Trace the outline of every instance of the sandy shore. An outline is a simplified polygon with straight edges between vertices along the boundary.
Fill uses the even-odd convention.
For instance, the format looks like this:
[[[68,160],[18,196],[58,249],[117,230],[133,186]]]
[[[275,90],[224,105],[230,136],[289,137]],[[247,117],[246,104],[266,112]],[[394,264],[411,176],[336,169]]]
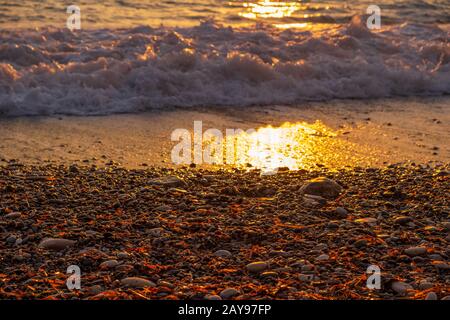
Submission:
[[[0,159],[8,160],[15,159],[26,164],[59,163],[69,164],[78,163],[104,165],[112,160],[128,168],[139,168],[143,164],[171,167],[170,153],[174,145],[170,138],[171,132],[178,128],[193,129],[194,120],[202,120],[204,129],[213,128],[223,130],[227,128],[240,129],[257,128],[269,125],[276,126],[288,121],[294,123],[301,121],[312,123],[318,119],[337,133],[336,140],[349,143],[354,146],[333,151],[340,154],[360,152],[349,165],[378,166],[410,160],[422,163],[430,161],[448,161],[450,157],[449,133],[450,129],[450,97],[440,98],[417,98],[363,101],[340,101],[309,103],[294,107],[275,106],[271,107],[236,108],[198,109],[194,111],[178,110],[131,115],[114,115],[102,117],[58,117],[6,118],[0,120]],[[370,154],[369,160],[364,154]]]

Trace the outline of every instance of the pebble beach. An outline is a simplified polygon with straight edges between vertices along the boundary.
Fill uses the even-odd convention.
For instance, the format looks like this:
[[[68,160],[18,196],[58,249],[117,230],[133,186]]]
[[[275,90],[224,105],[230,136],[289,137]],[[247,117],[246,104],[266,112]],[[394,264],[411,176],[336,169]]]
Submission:
[[[112,163],[106,166],[48,165],[33,166],[10,161],[0,167],[0,299],[180,299],[201,300],[238,299],[411,299],[450,300],[450,204],[449,163],[417,164],[409,162],[377,168],[358,167],[336,170],[320,167],[316,169],[291,171],[281,168],[276,175],[262,175],[255,168],[210,170],[192,166],[180,168],[147,167],[142,169],[128,169]],[[381,285],[379,289],[368,289],[366,269],[372,264],[381,269]],[[81,269],[81,289],[69,290],[66,284],[69,275],[66,270],[73,264]]]

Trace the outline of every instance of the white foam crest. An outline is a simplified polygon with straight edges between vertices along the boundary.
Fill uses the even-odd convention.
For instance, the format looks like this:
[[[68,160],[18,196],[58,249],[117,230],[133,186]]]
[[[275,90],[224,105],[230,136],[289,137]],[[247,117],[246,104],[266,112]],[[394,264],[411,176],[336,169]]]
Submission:
[[[322,100],[340,98],[374,98],[417,95],[441,95],[450,93],[450,55],[449,32],[434,26],[411,24],[391,26],[375,32],[366,29],[359,19],[353,19],[349,25],[331,27],[319,30],[281,30],[268,26],[260,26],[253,28],[230,28],[207,22],[192,28],[152,28],[143,26],[131,29],[111,30],[89,30],[72,33],[68,30],[48,29],[12,31],[0,30],[0,115],[41,115],[53,114],[92,115],[142,111],[160,108],[207,106],[238,106],[280,104],[295,104],[305,100]]]

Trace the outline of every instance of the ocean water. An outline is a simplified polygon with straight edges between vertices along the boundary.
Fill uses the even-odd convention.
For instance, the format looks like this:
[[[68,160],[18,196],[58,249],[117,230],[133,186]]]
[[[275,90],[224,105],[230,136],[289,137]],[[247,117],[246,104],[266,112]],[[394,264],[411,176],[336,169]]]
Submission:
[[[93,1],[0,1],[0,115],[50,115],[55,114],[92,115],[143,111],[175,107],[272,105],[277,104],[298,104],[306,100],[324,100],[340,98],[362,99],[407,96],[450,95],[450,0],[424,1],[380,1],[382,29],[367,30],[365,10],[373,1],[220,1],[204,0],[167,1],[107,0],[99,4]],[[81,30],[71,31],[65,27],[68,16],[64,9],[72,3],[81,8]]]

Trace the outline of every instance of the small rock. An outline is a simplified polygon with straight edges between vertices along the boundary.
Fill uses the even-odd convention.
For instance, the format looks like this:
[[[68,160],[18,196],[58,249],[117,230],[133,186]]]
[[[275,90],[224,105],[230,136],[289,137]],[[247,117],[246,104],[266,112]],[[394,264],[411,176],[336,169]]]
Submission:
[[[62,250],[74,245],[76,241],[60,238],[47,238],[49,239],[44,239],[39,245],[39,247],[50,250],[55,250],[57,251]]]
[[[149,230],[148,229],[147,233],[152,236],[156,237],[160,237],[164,232],[164,229],[162,228],[154,228]]]
[[[361,239],[356,241],[355,241],[353,245],[357,248],[359,248],[366,247],[368,243],[367,240],[363,239]]]
[[[445,222],[442,224],[444,228],[445,229],[448,231],[450,231],[450,222]]]
[[[259,273],[267,269],[268,268],[268,264],[266,262],[262,261],[257,261],[259,262],[254,262],[247,265],[246,268],[248,271],[252,272]]]
[[[150,287],[154,287],[157,285],[156,284],[149,280],[138,277],[128,277],[121,280],[122,285],[129,287],[138,288]]]
[[[10,244],[14,244],[16,242],[17,238],[15,236],[11,235],[12,236],[7,237],[6,242]]]
[[[298,277],[299,280],[303,282],[308,282],[313,280],[314,279],[314,275],[310,274],[300,274]]]
[[[99,294],[99,293],[103,292],[103,290],[102,286],[98,285],[94,285],[90,287],[89,286],[88,291],[89,293],[95,295]]]
[[[437,294],[434,292],[429,292],[426,297],[425,300],[438,300]]]
[[[450,295],[448,296],[446,296],[441,299],[442,300],[450,300]]]
[[[227,250],[218,250],[213,254],[216,256],[223,258],[227,258],[232,256],[231,252]]]
[[[396,281],[391,284],[391,286],[392,290],[401,295],[404,295],[408,293],[408,291],[412,290],[413,289],[412,286],[404,282],[398,281]]]
[[[299,190],[305,194],[306,194],[324,197],[327,198],[336,198],[342,191],[342,187],[335,181],[325,177],[320,177],[307,181]]]
[[[341,207],[337,207],[335,211],[338,218],[342,218],[343,219],[347,218],[348,214],[348,212],[345,208]]]
[[[426,290],[432,288],[434,285],[431,283],[425,280],[424,280],[419,283],[418,288],[421,290]]]
[[[444,261],[433,261],[432,263],[434,267],[438,268],[436,269],[446,270],[450,269],[450,265],[448,264]]]
[[[16,219],[20,217],[21,215],[21,213],[19,212],[12,212],[10,213],[6,215],[5,214],[5,218],[10,219]]]
[[[232,297],[240,294],[240,291],[239,291],[234,288],[226,288],[219,294],[222,299],[228,299]]]
[[[115,268],[118,264],[119,266],[119,262],[118,261],[113,259],[114,260],[109,260],[104,262],[100,264],[100,269],[110,269]]]
[[[301,267],[301,271],[304,272],[313,271],[315,267],[313,264],[309,264],[305,265]]]
[[[319,261],[325,261],[329,259],[329,255],[325,254],[323,254],[319,256],[314,260]]]
[[[162,287],[168,287],[166,288],[174,289],[176,286],[173,284],[169,282],[163,280],[159,280],[161,281],[158,281],[158,285]]]
[[[222,300],[222,298],[218,295],[206,295],[205,298],[207,300]]]
[[[278,273],[273,271],[267,271],[260,274],[262,275],[260,276],[268,278],[273,277],[277,277],[278,275]]]
[[[148,183],[152,185],[159,185],[167,187],[175,187],[184,186],[186,185],[185,181],[176,176],[166,176],[162,177],[156,178],[150,180]]]
[[[117,258],[120,259],[125,259],[129,258],[129,254],[125,252],[120,252],[117,254]]]
[[[410,217],[404,216],[399,216],[394,219],[394,223],[400,225],[404,225],[408,224],[408,223],[413,221],[414,220]]]
[[[363,223],[371,225],[375,225],[377,223],[377,219],[369,217],[365,217],[367,218],[362,218],[354,220],[354,222],[359,223]]]
[[[411,257],[418,256],[422,255],[426,253],[427,249],[423,247],[412,247],[405,249],[404,253]]]

